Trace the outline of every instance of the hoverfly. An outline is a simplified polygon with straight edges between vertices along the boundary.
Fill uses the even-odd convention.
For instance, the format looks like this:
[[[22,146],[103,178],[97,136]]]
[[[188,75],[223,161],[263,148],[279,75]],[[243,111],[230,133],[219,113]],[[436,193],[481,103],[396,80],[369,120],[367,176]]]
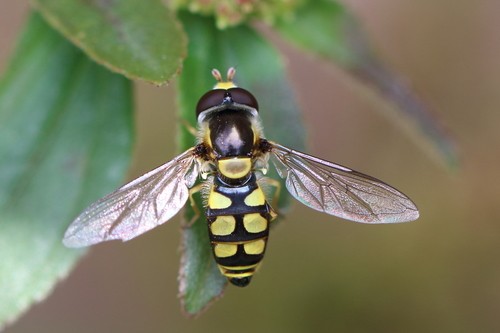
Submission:
[[[168,162],[120,188],[89,206],[71,224],[65,234],[63,242],[67,247],[80,247],[114,239],[129,240],[169,220],[183,207],[194,191],[200,191],[205,201],[205,212],[213,255],[221,272],[233,284],[240,287],[247,286],[260,263],[265,252],[269,231],[269,224],[277,215],[267,200],[262,188],[265,183],[278,187],[279,183],[265,176],[271,159],[291,195],[304,204],[316,210],[352,221],[367,223],[390,223],[410,221],[418,218],[419,213],[415,205],[407,196],[381,181],[345,167],[286,147],[265,139],[259,117],[257,99],[248,91],[233,84],[235,69],[229,68],[226,82],[215,68],[212,73],[217,81],[215,87],[200,98],[196,110],[198,125],[197,144]],[[194,184],[201,177],[201,186]]]

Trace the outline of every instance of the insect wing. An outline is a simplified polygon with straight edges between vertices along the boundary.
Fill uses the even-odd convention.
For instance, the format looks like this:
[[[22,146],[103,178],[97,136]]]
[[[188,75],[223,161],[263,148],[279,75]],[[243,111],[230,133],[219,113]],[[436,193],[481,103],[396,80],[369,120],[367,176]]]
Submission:
[[[280,176],[286,179],[286,186],[291,195],[304,204],[316,210],[357,222],[370,223],[390,223],[412,221],[419,217],[418,209],[412,201],[405,195],[392,187],[377,179],[350,169],[288,148],[272,142],[271,156]]]
[[[189,196],[189,188],[193,186],[198,174],[196,160],[192,148],[163,165],[138,178],[92,204],[77,217],[68,228],[62,242],[69,247],[82,247],[109,240],[120,239],[124,241],[129,240],[169,220],[183,207]]]

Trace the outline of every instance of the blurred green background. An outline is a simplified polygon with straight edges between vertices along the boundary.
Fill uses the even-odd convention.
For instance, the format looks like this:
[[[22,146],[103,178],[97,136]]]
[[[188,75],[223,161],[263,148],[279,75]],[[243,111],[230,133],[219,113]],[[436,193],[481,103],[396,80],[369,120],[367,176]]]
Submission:
[[[419,206],[421,217],[417,222],[398,225],[362,225],[327,216],[298,205],[284,223],[273,229],[265,261],[249,289],[227,288],[224,298],[194,320],[182,315],[177,297],[177,273],[179,265],[179,218],[128,243],[114,242],[95,246],[66,280],[61,282],[47,299],[31,308],[21,319],[7,328],[6,332],[210,332],[217,330],[287,332],[499,332],[500,290],[500,180],[499,174],[500,154],[500,1],[376,1],[344,0],[362,22],[381,58],[395,70],[400,72],[436,109],[436,115],[454,136],[460,150],[461,166],[452,173],[424,153],[402,130],[384,116],[384,104],[358,87],[341,71],[319,60],[310,58],[274,39],[288,59],[289,74],[297,94],[309,134],[309,152],[385,180],[410,196]],[[175,119],[174,85],[160,88],[140,83],[137,87],[137,141],[134,163],[129,175],[131,179],[174,157]],[[26,15],[27,3],[10,1],[0,4],[0,73],[4,68]],[[272,140],[272,128],[267,127],[266,134]]]

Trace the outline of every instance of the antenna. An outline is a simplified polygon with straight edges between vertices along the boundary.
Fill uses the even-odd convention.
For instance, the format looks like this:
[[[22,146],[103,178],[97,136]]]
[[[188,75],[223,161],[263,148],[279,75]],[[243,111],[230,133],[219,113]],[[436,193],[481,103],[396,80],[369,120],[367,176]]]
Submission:
[[[238,87],[234,84],[233,79],[236,73],[236,69],[234,67],[230,67],[227,71],[226,78],[226,80],[224,81],[220,72],[218,69],[212,69],[211,73],[217,82],[215,86],[214,85],[214,89],[226,89],[226,90],[231,88]]]

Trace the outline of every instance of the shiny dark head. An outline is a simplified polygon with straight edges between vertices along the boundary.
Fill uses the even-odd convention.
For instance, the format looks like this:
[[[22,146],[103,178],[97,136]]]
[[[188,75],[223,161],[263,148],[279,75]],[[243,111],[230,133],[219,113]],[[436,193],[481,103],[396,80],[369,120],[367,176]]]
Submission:
[[[242,88],[234,87],[235,88],[223,89],[214,89],[209,91],[202,96],[198,102],[196,109],[196,116],[198,117],[200,113],[206,110],[220,105],[236,103],[247,106],[253,108],[258,111],[258,103],[255,97],[248,91]]]

